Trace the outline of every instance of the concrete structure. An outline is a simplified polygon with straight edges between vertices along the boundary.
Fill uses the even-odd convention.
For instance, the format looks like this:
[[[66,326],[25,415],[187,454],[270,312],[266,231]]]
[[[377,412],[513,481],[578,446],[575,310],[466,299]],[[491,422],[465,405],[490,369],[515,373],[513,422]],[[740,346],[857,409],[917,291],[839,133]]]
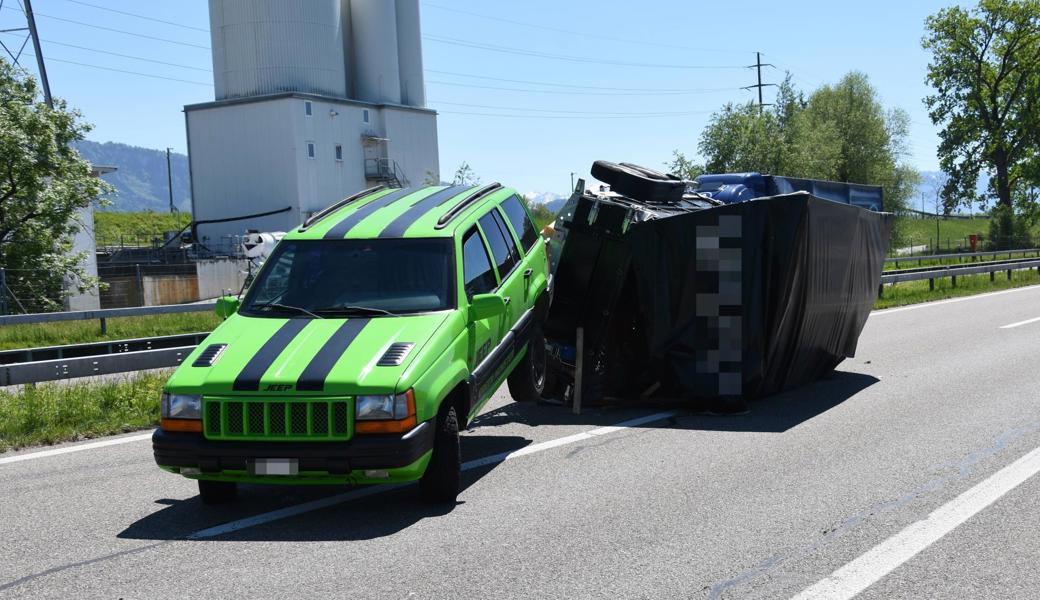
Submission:
[[[374,185],[419,185],[428,180],[439,181],[436,113],[425,106],[418,0],[209,0],[216,100],[185,107],[194,219],[202,222],[280,211],[268,216],[197,226],[201,242],[216,245],[247,230],[282,231],[290,229],[315,212],[345,196]]]
[[[98,276],[94,227],[94,206],[92,204],[77,212],[76,219],[78,230],[73,239],[72,253],[84,252],[83,268],[88,275],[94,277]],[[97,286],[82,293],[76,292],[67,296],[64,301],[64,310],[69,311],[91,310],[100,308],[100,300]],[[95,177],[116,171],[116,166],[101,166],[93,165],[90,173]],[[76,282],[66,281],[67,289],[71,289]]]

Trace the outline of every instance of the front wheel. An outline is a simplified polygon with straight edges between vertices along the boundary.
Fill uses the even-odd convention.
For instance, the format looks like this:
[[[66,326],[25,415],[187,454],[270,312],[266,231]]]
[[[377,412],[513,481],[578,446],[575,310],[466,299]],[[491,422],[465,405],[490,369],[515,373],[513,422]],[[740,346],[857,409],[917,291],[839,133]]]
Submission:
[[[524,357],[517,365],[509,376],[507,382],[510,394],[516,402],[534,402],[542,399],[545,393],[548,376],[547,371],[547,356],[544,337],[540,325],[533,325],[527,351]]]
[[[461,485],[461,457],[458,421],[454,406],[448,406],[446,410],[441,410],[436,419],[436,429],[432,454],[426,469],[419,482],[420,492],[424,500],[433,503],[453,503],[456,499]]]
[[[237,495],[237,484],[233,482],[202,480],[198,480],[199,494],[203,503],[209,505],[216,505],[229,503],[235,499]]]

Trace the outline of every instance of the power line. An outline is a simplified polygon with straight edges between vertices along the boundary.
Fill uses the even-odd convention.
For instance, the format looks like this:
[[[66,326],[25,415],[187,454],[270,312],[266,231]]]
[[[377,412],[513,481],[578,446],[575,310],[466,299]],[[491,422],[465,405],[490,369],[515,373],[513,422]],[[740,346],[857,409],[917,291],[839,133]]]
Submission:
[[[58,62],[80,66],[97,69],[151,78],[178,82],[211,87],[212,83],[194,81],[157,75],[96,65],[50,57],[47,61],[54,62]]]
[[[102,26],[66,18],[43,14],[38,12],[34,14],[40,17],[44,17],[48,19],[70,23],[95,29],[128,35],[140,38],[146,39],[200,49],[210,50],[209,46],[195,44],[153,36],[138,33],[119,29]],[[3,9],[12,10],[25,13],[21,9],[14,7],[4,6]]]
[[[151,21],[182,28],[192,30],[208,33],[210,29],[192,26],[148,16],[97,5],[79,0],[64,0],[67,2],[97,9],[109,12]]]
[[[579,111],[558,109],[545,109],[525,107],[499,106],[452,102],[442,101],[444,102],[432,101],[429,104],[436,105],[448,105],[475,108],[549,113],[557,113],[567,115],[586,115],[609,116],[678,116],[694,114],[699,114],[712,111],[699,111],[653,112],[649,111],[629,112],[591,111],[583,110]]]
[[[687,113],[675,114],[651,114],[620,116],[611,116],[607,115],[601,116],[579,115],[534,115],[512,114],[503,114],[457,111],[438,111],[438,114],[445,114],[502,118],[533,119],[543,120],[548,119],[579,120],[598,120],[660,118],[673,118],[679,116],[688,116],[708,114],[712,111],[692,111]]]
[[[619,37],[595,34],[577,30],[559,28],[508,19],[450,7],[424,1],[423,6],[436,9],[504,23],[570,35],[602,40],[640,45],[700,52],[711,52],[737,54],[738,51],[715,48],[699,48],[655,42]]]
[[[553,54],[519,48],[478,43],[447,37],[431,35],[427,35],[423,38],[434,42],[490,51],[509,54],[573,62],[628,67],[692,70],[727,69],[741,69],[745,67],[738,65],[698,65],[664,64],[616,61],[592,58]]]
[[[41,38],[41,41],[51,45],[61,46],[124,58],[157,64],[205,72],[211,72],[211,70],[203,68],[179,64],[141,57],[124,54],[61,42]]]
[[[726,91],[738,91],[743,88],[717,88],[686,91],[654,92],[611,92],[593,91],[559,90],[530,89],[511,87],[491,86],[434,80],[426,80],[428,84],[455,86],[473,89],[484,89],[525,93],[537,93],[563,95],[596,96],[677,96],[685,95],[704,94]]]
[[[431,69],[425,69],[425,73],[431,73],[502,82],[578,89],[579,90],[598,90],[644,92],[670,92],[679,93],[708,91],[704,88],[639,88],[608,86],[598,86],[594,85],[552,82],[544,82],[503,78]]]

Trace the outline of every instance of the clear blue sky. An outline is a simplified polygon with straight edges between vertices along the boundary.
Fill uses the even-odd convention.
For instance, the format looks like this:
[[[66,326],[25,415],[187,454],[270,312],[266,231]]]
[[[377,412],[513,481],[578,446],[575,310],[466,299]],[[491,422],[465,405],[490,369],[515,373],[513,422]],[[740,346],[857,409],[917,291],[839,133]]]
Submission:
[[[482,2],[458,0],[422,1],[428,105],[438,110],[442,176],[446,178],[465,160],[484,181],[498,180],[526,191],[566,192],[571,171],[585,177],[593,159],[624,160],[657,167],[668,161],[674,148],[696,155],[696,142],[709,114],[728,101],[747,101],[753,94],[738,88],[754,83],[754,51],[779,68],[764,71],[764,81],[777,83],[788,69],[799,87],[808,91],[853,69],[868,73],[886,106],[906,109],[912,117],[912,164],[923,170],[935,170],[937,138],[921,100],[930,91],[923,81],[928,57],[920,47],[924,18],[950,3],[931,0],[852,2],[697,2],[678,0],[623,2],[538,0]],[[96,127],[89,139],[184,151],[186,146],[182,105],[213,99],[206,0],[33,0],[53,92],[81,110]],[[6,0],[0,13],[0,28],[20,26],[23,18],[15,0]],[[18,35],[0,34],[8,46],[20,44]],[[35,72],[29,45],[23,61]],[[101,70],[94,66],[146,74],[155,77]],[[122,14],[118,11],[143,15],[168,23]],[[632,112],[659,116],[633,118]]]

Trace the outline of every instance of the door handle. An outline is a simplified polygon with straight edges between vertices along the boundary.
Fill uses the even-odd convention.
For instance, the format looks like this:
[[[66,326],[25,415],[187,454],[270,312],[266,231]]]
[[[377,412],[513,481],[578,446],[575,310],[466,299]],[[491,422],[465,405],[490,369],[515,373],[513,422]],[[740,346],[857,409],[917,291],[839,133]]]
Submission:
[[[529,279],[531,277],[533,273],[533,269],[532,268],[528,268],[524,271],[523,275],[525,279]]]

